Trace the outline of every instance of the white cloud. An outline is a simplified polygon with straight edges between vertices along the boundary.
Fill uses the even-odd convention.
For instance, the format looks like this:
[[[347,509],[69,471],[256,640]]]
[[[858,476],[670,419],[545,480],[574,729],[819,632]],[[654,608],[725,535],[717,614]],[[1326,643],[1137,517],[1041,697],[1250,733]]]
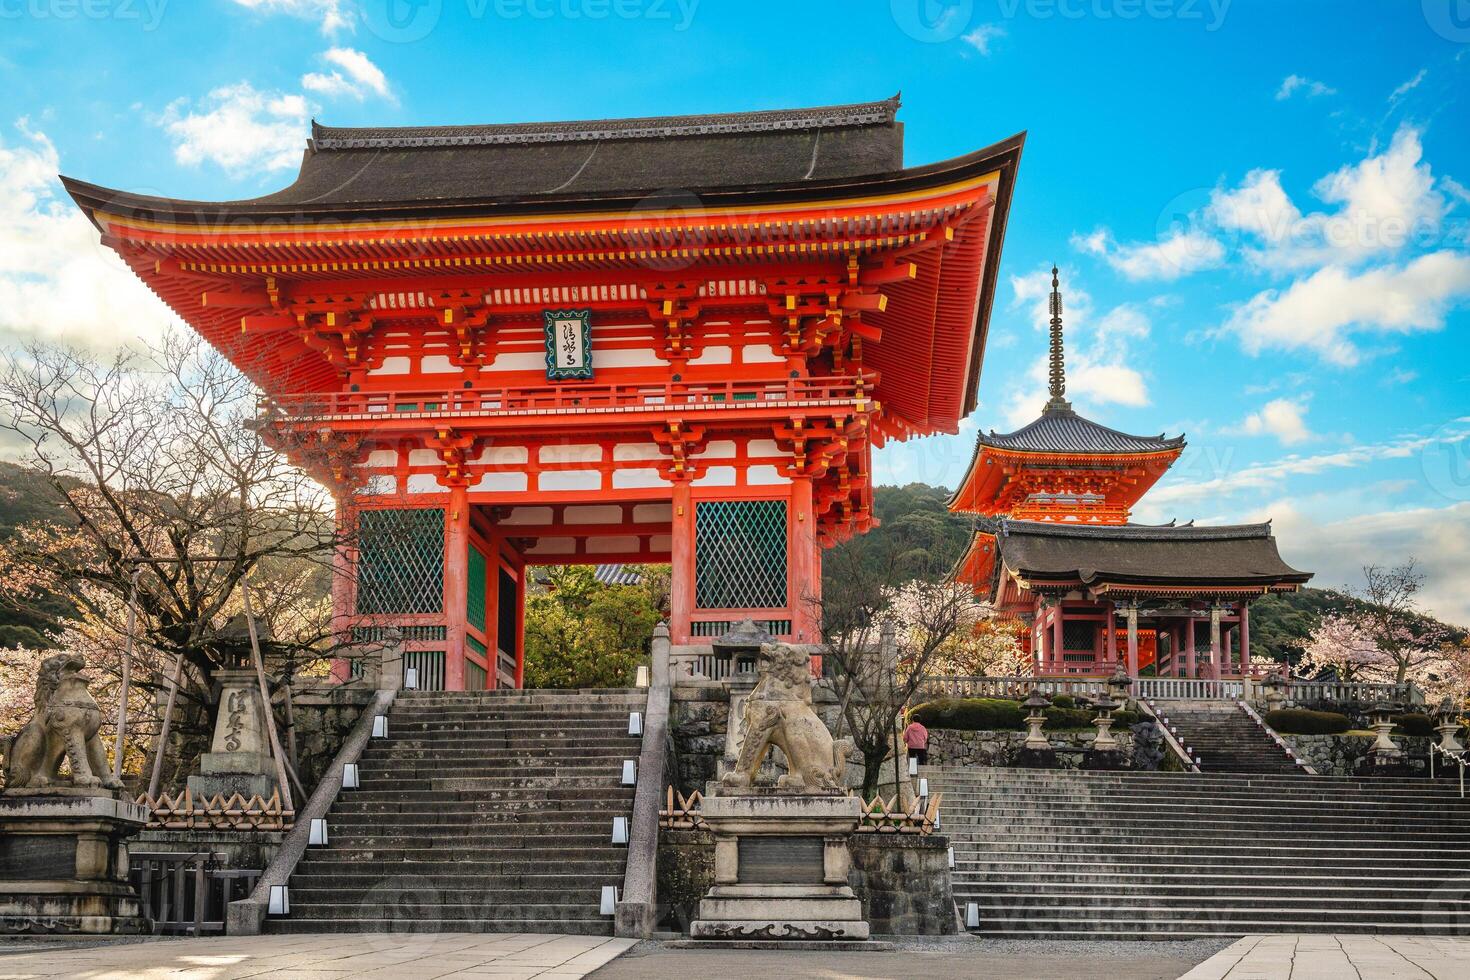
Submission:
[[[1284,398],[1279,398],[1268,402],[1258,411],[1247,416],[1242,423],[1243,432],[1252,435],[1272,435],[1285,445],[1295,445],[1313,437],[1305,422],[1306,408],[1302,402]]]
[[[349,0],[232,0],[238,5],[254,11],[269,14],[279,13],[319,22],[323,35],[335,36],[341,32],[355,32],[354,11]]]
[[[1366,444],[1310,455],[1292,454],[1273,461],[1234,468],[1227,457],[1209,457],[1200,446],[1193,447],[1160,485],[1153,488],[1145,499],[1151,519],[1184,505],[1215,504],[1231,495],[1276,491],[1292,476],[1310,476],[1341,469],[1355,469],[1386,460],[1397,460],[1422,457],[1426,450],[1464,445],[1470,438],[1470,418],[1465,418],[1430,435],[1409,435],[1379,443]]]
[[[1463,558],[1470,550],[1470,501],[1439,508],[1422,508],[1364,514],[1326,523],[1316,520],[1311,509],[1300,509],[1289,501],[1277,501],[1268,508],[1283,558],[1295,567],[1316,572],[1312,585],[1328,588],[1362,584],[1362,566],[1367,562],[1396,563],[1415,557],[1427,580],[1420,595],[1424,607],[1438,618],[1460,625],[1470,625],[1470,566]]]
[[[19,139],[9,143],[0,137],[0,331],[18,341],[39,340],[105,348],[138,340],[156,341],[175,317],[110,250],[101,245],[97,231],[66,195],[55,176],[61,168],[57,150],[45,134],[21,119],[17,124]]]
[[[1429,165],[1424,160],[1419,130],[1407,125],[1399,128],[1387,149],[1324,176],[1313,185],[1314,194],[1325,203],[1338,205],[1337,210],[1302,213],[1282,188],[1279,170],[1253,169],[1235,190],[1215,190],[1205,215],[1222,228],[1260,238],[1262,245],[1242,250],[1254,265],[1274,270],[1294,270],[1338,262],[1354,262],[1402,249],[1417,240],[1433,239],[1441,228],[1446,205]]]
[[[991,46],[993,41],[1006,35],[1006,30],[999,24],[981,24],[970,32],[962,36],[962,40],[978,51],[982,55],[988,57],[991,53]]]
[[[1267,349],[1312,351],[1332,363],[1348,366],[1358,363],[1363,355],[1352,337],[1359,333],[1410,333],[1442,329],[1447,311],[1470,296],[1470,256],[1446,250],[1421,256],[1404,265],[1379,267],[1357,274],[1337,265],[1324,268],[1282,290],[1268,289],[1257,294],[1234,312],[1223,328],[1238,335],[1246,351],[1256,355]]]
[[[215,89],[195,104],[182,97],[167,106],[158,122],[175,139],[174,159],[189,166],[209,161],[234,174],[293,168],[300,163],[311,114],[305,99],[298,94],[260,92],[247,82],[243,82]]]
[[[1308,97],[1317,97],[1336,94],[1336,90],[1319,81],[1295,74],[1291,74],[1284,79],[1276,94],[1275,98],[1279,101],[1287,100],[1299,91],[1303,91]]]
[[[1428,74],[1428,68],[1421,68],[1412,78],[1396,87],[1390,95],[1389,100],[1390,104],[1395,103],[1405,95],[1421,84]]]
[[[1175,280],[1190,273],[1219,266],[1225,254],[1224,246],[1211,235],[1203,230],[1193,228],[1188,230],[1176,229],[1165,237],[1154,242],[1116,243],[1107,229],[1098,229],[1086,236],[1073,235],[1072,244],[1080,250],[1104,258],[1110,266],[1130,280]]]
[[[307,90],[331,97],[351,96],[361,102],[369,92],[389,101],[396,101],[384,72],[375,65],[365,53],[354,49],[338,47],[329,50],[322,55],[323,59],[342,70],[334,70],[329,73],[308,73],[301,78],[301,85]]]

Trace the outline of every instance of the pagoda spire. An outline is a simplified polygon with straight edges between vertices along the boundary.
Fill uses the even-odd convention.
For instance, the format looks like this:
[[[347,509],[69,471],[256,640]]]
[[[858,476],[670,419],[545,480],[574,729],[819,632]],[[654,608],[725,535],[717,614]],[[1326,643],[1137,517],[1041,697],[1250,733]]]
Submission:
[[[1044,410],[1048,412],[1071,410],[1071,405],[1065,398],[1066,387],[1064,357],[1064,342],[1062,318],[1062,301],[1059,286],[1059,269],[1054,265],[1052,271],[1052,289],[1049,301],[1050,323],[1050,342],[1048,375],[1050,398]]]

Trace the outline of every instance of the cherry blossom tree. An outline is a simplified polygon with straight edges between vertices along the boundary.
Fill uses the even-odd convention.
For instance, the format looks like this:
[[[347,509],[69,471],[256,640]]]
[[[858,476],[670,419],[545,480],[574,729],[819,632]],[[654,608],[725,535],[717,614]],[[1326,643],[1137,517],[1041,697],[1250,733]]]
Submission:
[[[257,614],[274,637],[270,670],[279,678],[317,668],[336,651],[329,601],[333,554],[341,543],[329,492],[291,462],[256,421],[257,389],[227,361],[192,335],[172,335],[146,356],[123,352],[105,360],[82,350],[39,345],[8,355],[0,379],[0,424],[27,447],[22,461],[44,475],[60,507],[56,520],[23,525],[0,548],[0,600],[23,604],[43,595],[64,596],[78,613],[55,640],[89,658],[100,702],[115,683],[126,635],[127,607],[136,588],[135,667],[132,681],[139,697],[151,706],[181,656],[183,664],[176,725],[182,734],[207,735],[214,721],[215,675],[227,654],[216,633],[242,608],[241,585],[249,581]],[[11,669],[25,673],[31,666],[17,662]]]

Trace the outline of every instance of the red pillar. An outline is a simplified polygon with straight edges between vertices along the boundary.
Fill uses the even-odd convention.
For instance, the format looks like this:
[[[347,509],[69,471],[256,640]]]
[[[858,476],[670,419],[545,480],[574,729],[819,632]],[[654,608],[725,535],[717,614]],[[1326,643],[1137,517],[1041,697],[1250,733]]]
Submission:
[[[445,663],[445,689],[455,691],[465,690],[465,647],[467,592],[467,572],[469,537],[469,508],[466,488],[461,485],[450,488],[448,505],[445,512],[445,538],[443,580],[444,612],[446,628]]]
[[[1239,605],[1239,637],[1241,672],[1244,676],[1249,671],[1249,603],[1243,600]]]
[[[1198,678],[1196,651],[1195,630],[1195,620],[1192,614],[1186,621],[1185,630],[1185,646],[1187,662],[1187,678]]]
[[[524,687],[525,632],[525,615],[527,584],[527,568],[523,557],[518,556],[516,571],[516,627],[514,661],[515,687],[519,689]]]
[[[672,499],[670,616],[671,640],[678,645],[690,643],[690,624],[695,598],[695,571],[694,510],[689,479],[677,479],[673,481]]]
[[[800,475],[792,480],[788,524],[788,548],[789,600],[792,620],[793,643],[818,643],[821,639],[820,606],[821,586],[813,507],[812,480]]]
[[[1058,673],[1064,673],[1066,669],[1064,651],[1064,618],[1063,607],[1059,599],[1054,609],[1052,626],[1053,630],[1053,642],[1052,646],[1054,665],[1054,671]]]

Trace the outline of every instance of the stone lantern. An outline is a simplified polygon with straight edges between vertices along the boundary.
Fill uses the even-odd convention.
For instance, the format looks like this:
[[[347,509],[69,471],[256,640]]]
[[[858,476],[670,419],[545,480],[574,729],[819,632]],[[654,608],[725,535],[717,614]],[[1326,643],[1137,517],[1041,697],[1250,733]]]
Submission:
[[[1093,742],[1092,747],[1094,751],[1105,752],[1116,752],[1120,746],[1117,740],[1110,731],[1114,721],[1112,713],[1119,708],[1120,704],[1112,699],[1111,692],[1106,692],[1093,703],[1099,713],[1095,719],[1098,733]]]
[[[1394,725],[1393,716],[1398,713],[1398,708],[1390,702],[1380,699],[1369,708],[1370,727],[1375,733],[1376,739],[1368,754],[1366,761],[1371,769],[1378,772],[1401,767],[1404,756],[1403,750],[1391,739],[1390,733]]]
[[[1263,681],[1265,702],[1268,713],[1283,708],[1286,701],[1285,690],[1286,681],[1281,673],[1272,671]]]
[[[1439,747],[1443,753],[1456,754],[1464,752],[1464,747],[1456,737],[1460,725],[1460,708],[1453,698],[1447,695],[1436,709],[1435,716],[1438,722],[1436,729],[1440,735]]]
[[[1133,681],[1129,676],[1124,665],[1120,663],[1113,674],[1106,682],[1107,698],[1120,702],[1114,705],[1114,709],[1126,705],[1129,698],[1129,694]]]
[[[1056,753],[1042,729],[1045,722],[1045,711],[1051,704],[1034,686],[1029,696],[1021,705],[1027,710],[1026,722],[1028,730],[1024,743],[1016,756],[1015,765],[1028,768],[1055,768],[1057,764]]]
[[[1050,749],[1049,739],[1041,732],[1045,719],[1044,710],[1050,707],[1050,703],[1034,686],[1029,696],[1021,705],[1029,711],[1025,719],[1028,729],[1024,745],[1025,749],[1034,751]]]

